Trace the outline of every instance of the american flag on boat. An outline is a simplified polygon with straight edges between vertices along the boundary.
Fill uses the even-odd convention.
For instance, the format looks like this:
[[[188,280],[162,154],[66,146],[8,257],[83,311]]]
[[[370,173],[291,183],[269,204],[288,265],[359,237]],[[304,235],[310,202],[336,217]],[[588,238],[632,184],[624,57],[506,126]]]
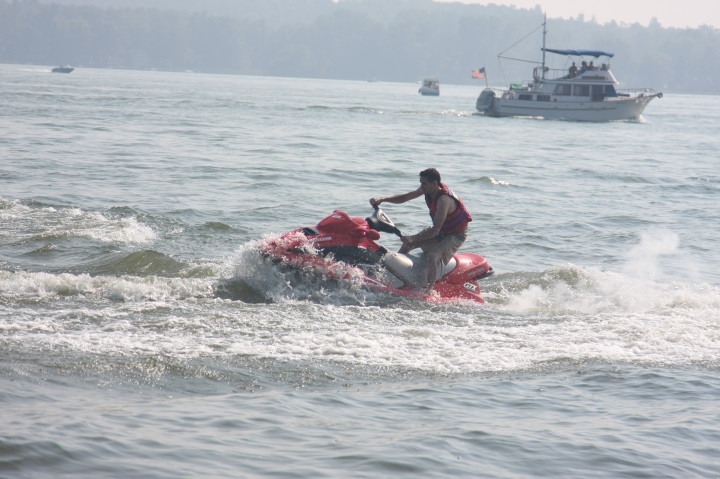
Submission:
[[[481,79],[486,78],[485,69],[485,67],[483,67],[478,69],[472,70],[471,75],[472,79]]]

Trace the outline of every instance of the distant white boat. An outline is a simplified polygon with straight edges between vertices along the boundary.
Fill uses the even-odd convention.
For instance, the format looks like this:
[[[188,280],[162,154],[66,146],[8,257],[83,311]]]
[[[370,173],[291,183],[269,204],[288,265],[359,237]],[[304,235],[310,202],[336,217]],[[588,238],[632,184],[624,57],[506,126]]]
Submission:
[[[543,53],[541,66],[533,68],[533,81],[521,84],[511,84],[509,89],[485,88],[476,101],[476,110],[489,116],[523,116],[598,122],[621,120],[640,120],[647,105],[655,98],[662,98],[662,93],[649,88],[620,90],[616,89],[617,81],[610,69],[609,60],[615,54],[596,50],[560,50],[545,48],[546,20],[543,24]],[[578,61],[586,57],[606,57],[607,61],[598,67],[583,60],[579,68],[574,64],[568,70],[549,69],[545,63],[545,52],[560,55],[580,57]]]
[[[423,82],[418,92],[422,95],[431,96],[439,96],[440,93],[439,80],[431,78],[427,78],[423,80]]]

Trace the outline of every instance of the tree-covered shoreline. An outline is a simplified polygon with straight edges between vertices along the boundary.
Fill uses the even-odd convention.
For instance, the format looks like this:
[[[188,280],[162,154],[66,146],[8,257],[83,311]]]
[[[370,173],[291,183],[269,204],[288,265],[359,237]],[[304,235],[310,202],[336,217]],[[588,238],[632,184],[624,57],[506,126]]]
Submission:
[[[510,66],[499,64],[496,55],[540,25],[544,13],[537,7],[531,10],[508,7],[437,3],[427,0],[347,0],[335,3],[330,0],[215,0],[199,3],[185,0],[145,2],[150,8],[137,1],[85,0],[82,5],[66,0],[44,3],[34,0],[0,0],[0,62],[51,65],[65,63],[86,67],[148,69],[258,75],[362,80],[372,78],[390,81],[415,81],[424,76],[436,76],[446,83],[471,84],[470,70],[486,65],[490,82],[520,81],[529,77],[530,65]],[[664,28],[655,22],[647,26],[610,23],[601,25],[581,18],[566,20],[548,18],[548,46],[556,48],[592,48],[616,52],[611,64],[623,87],[651,87],[679,92],[720,94],[720,49],[720,30],[710,27],[691,29]],[[536,41],[518,47],[513,56],[539,59],[538,36]]]

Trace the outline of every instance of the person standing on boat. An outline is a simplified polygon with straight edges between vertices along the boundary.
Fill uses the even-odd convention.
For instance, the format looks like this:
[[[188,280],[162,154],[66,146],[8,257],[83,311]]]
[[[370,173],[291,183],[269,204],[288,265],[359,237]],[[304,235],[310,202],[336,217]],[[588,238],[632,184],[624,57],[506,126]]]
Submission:
[[[426,282],[422,286],[430,290],[437,279],[437,270],[440,259],[446,265],[467,238],[468,223],[473,219],[461,200],[448,186],[441,182],[440,173],[434,168],[429,168],[420,172],[420,185],[416,190],[406,193],[385,197],[374,197],[369,200],[373,208],[384,202],[401,204],[424,195],[433,224],[429,227],[414,235],[402,236],[402,245],[399,252],[405,254],[414,249],[420,248],[425,252],[427,263],[427,271]]]
[[[572,64],[569,69],[569,77],[571,78],[577,75],[578,71],[578,69],[574,61]]]

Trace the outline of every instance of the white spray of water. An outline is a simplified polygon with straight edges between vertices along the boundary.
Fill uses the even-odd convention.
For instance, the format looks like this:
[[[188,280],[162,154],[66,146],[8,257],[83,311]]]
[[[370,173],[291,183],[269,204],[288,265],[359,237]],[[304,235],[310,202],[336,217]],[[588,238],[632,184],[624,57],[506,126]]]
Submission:
[[[679,239],[676,233],[665,230],[656,230],[641,233],[640,238],[640,243],[629,250],[626,254],[626,261],[620,271],[625,275],[649,281],[654,281],[658,280],[661,272],[661,260],[663,256],[675,254],[678,251]]]
[[[617,272],[599,270],[595,268],[585,268],[574,265],[564,265],[552,268],[534,276],[528,275],[524,287],[517,287],[500,295],[501,309],[518,312],[543,311],[555,313],[576,312],[585,314],[606,313],[635,314],[688,303],[688,290],[681,273],[691,272],[695,270],[691,261],[681,255],[678,234],[665,230],[641,232],[639,243],[623,254],[624,262]],[[679,268],[680,263],[686,267]]]

